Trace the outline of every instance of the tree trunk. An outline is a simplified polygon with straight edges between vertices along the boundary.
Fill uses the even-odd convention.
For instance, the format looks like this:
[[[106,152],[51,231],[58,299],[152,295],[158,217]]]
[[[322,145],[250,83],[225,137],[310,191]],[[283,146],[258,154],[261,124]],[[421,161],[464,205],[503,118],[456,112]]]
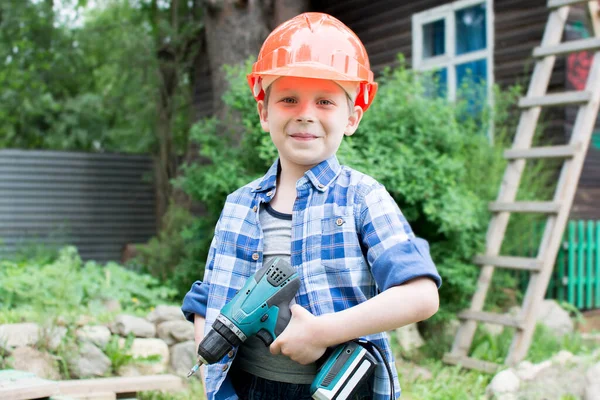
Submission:
[[[273,18],[271,29],[272,30],[279,25],[295,16],[308,11],[309,5],[309,0],[275,0]]]
[[[239,64],[250,57],[256,57],[262,43],[268,34],[270,7],[269,2],[258,0],[241,1],[237,0],[206,0],[205,5],[205,22],[209,61],[211,70],[213,109],[215,115],[222,120],[227,116],[227,110],[221,99],[227,88],[226,74],[222,66]]]
[[[308,9],[308,0],[205,0],[205,22],[207,46],[211,73],[213,108],[214,115],[221,120],[232,117],[221,99],[228,87],[223,65],[234,65],[242,63],[251,57],[255,59],[263,42],[271,30],[282,22]]]

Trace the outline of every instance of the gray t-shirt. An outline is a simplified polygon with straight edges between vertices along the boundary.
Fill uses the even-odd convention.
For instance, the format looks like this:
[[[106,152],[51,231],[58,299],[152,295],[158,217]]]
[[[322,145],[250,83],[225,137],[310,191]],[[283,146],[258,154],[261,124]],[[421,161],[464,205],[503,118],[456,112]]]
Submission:
[[[316,362],[308,365],[302,365],[283,355],[272,355],[269,350],[260,339],[254,336],[249,338],[240,346],[236,359],[237,368],[264,379],[297,384],[311,384],[315,378],[317,369]],[[259,219],[263,232],[264,244],[263,263],[267,264],[275,257],[279,257],[289,262],[290,260],[292,215],[280,213],[267,204],[259,213]]]

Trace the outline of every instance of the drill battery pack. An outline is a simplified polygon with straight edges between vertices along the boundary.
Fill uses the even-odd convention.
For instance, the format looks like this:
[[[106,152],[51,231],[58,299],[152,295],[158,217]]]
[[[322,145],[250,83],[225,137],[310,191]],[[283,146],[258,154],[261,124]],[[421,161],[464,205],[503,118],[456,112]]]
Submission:
[[[377,364],[375,357],[364,347],[357,342],[351,341],[337,347],[318,370],[317,375],[311,386],[311,390],[312,398],[316,400],[343,400],[351,398],[358,388],[370,378],[374,371]]]

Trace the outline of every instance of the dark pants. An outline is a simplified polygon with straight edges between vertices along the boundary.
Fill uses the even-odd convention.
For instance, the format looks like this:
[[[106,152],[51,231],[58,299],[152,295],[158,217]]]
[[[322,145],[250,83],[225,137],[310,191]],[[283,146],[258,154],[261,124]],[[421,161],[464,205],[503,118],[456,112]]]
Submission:
[[[311,400],[310,388],[310,384],[295,384],[268,380],[250,374],[240,370],[236,370],[231,377],[233,385],[240,400]],[[372,386],[369,381],[359,387],[356,393],[351,400],[368,400],[373,398],[372,391]]]

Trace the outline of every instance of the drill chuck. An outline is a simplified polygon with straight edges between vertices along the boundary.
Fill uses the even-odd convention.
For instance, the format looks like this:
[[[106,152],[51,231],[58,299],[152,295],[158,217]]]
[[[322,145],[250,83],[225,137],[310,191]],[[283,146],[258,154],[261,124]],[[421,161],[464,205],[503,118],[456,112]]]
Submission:
[[[223,358],[231,349],[238,346],[242,343],[241,339],[224,324],[220,321],[216,320],[211,330],[207,334],[198,347],[198,356],[204,364],[212,364],[217,362]]]

